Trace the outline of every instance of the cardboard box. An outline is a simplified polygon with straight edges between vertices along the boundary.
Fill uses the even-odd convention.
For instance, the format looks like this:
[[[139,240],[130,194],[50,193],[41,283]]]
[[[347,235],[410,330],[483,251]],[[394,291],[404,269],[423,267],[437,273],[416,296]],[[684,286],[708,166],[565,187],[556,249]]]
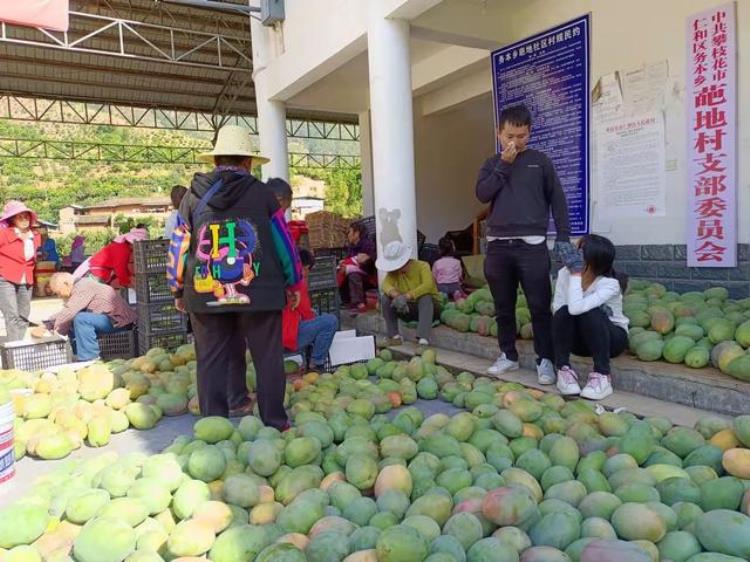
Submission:
[[[354,330],[336,332],[329,353],[331,366],[335,366],[352,363],[366,361],[375,357],[376,349],[375,340],[375,336],[365,336],[357,337]]]

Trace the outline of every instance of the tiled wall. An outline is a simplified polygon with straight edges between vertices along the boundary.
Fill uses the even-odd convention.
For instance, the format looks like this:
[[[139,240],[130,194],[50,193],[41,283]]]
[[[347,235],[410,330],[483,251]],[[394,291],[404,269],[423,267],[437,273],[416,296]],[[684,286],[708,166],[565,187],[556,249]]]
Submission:
[[[750,296],[750,245],[741,243],[738,247],[738,265],[734,268],[689,268],[686,264],[686,245],[625,245],[617,247],[617,255],[616,268],[632,277],[657,281],[663,284],[670,290],[681,292],[705,289],[712,286],[725,286],[733,298],[744,298]]]

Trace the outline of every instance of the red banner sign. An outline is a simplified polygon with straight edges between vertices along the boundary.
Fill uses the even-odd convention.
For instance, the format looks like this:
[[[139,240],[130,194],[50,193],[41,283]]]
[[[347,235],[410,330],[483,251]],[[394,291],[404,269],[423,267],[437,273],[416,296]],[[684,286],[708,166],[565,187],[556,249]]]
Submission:
[[[0,4],[0,21],[24,26],[35,27],[58,31],[68,31],[69,25],[69,0],[2,0]]]
[[[734,267],[737,263],[737,162],[736,157],[737,135],[737,97],[736,4],[732,2],[687,18],[687,85],[686,90],[688,209],[688,267]]]

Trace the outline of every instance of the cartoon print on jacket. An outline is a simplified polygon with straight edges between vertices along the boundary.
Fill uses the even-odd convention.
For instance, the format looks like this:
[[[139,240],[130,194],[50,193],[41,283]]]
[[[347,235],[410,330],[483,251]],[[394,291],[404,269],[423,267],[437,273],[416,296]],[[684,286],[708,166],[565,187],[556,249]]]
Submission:
[[[259,252],[257,234],[252,224],[245,219],[231,219],[219,223],[213,222],[202,225],[199,230],[196,248],[196,263],[194,276],[194,288],[197,293],[213,293],[217,300],[206,304],[210,306],[218,306],[228,304],[247,304],[251,301],[247,295],[237,292],[237,285],[248,286],[259,272],[259,262],[253,263],[253,254]]]

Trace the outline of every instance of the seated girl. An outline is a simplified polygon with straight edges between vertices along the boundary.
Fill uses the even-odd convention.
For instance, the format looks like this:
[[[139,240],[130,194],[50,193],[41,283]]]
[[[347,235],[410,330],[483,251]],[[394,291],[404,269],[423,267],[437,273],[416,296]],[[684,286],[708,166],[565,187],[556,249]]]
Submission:
[[[305,249],[300,249],[299,253],[303,268],[304,282],[300,291],[300,302],[294,309],[291,303],[284,309],[282,319],[282,337],[285,350],[290,351],[298,351],[304,354],[309,346],[311,349],[311,368],[319,372],[323,372],[334,336],[338,328],[338,320],[335,315],[328,313],[317,315],[312,307],[307,285],[309,271],[314,265],[314,258],[311,252]]]
[[[463,267],[461,261],[455,257],[455,244],[447,236],[440,239],[438,244],[441,256],[432,266],[432,272],[439,292],[443,293],[454,300],[465,298],[465,294],[463,290]]]
[[[613,391],[611,376],[610,359],[619,355],[628,347],[628,321],[622,310],[623,294],[627,285],[626,277],[617,275],[613,268],[615,256],[615,247],[609,239],[596,235],[588,235],[581,239],[578,246],[579,251],[565,257],[566,266],[559,271],[553,303],[553,334],[557,375],[557,387],[562,395],[579,395],[584,398],[599,400],[611,395]],[[580,356],[593,358],[594,370],[589,375],[585,387],[581,389],[578,375],[570,366],[570,353]]]

